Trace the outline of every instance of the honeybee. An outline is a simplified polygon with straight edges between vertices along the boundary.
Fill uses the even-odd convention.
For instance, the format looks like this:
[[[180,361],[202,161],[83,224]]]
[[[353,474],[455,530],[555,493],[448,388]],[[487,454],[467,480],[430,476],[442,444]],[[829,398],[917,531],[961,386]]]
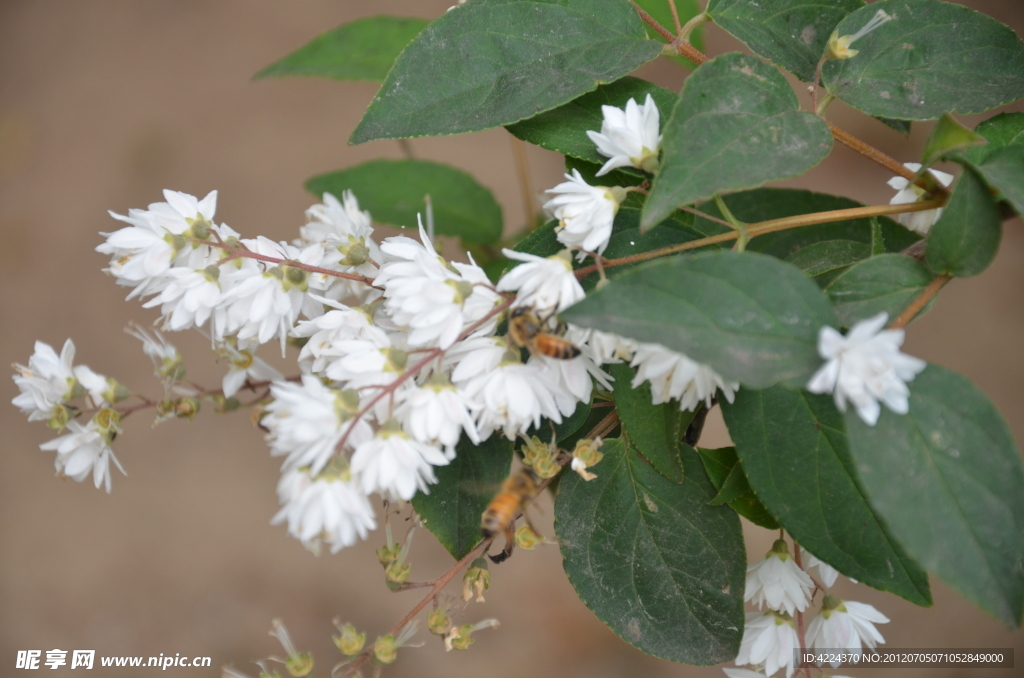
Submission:
[[[502,552],[495,556],[488,555],[492,562],[498,564],[505,561],[511,554],[515,544],[514,537],[514,523],[517,516],[538,493],[539,477],[527,468],[514,474],[504,481],[501,491],[493,498],[483,513],[481,521],[481,531],[484,538],[488,539],[500,532],[505,532],[506,543]]]
[[[568,360],[579,356],[581,352],[579,348],[561,336],[566,330],[566,325],[557,319],[552,331],[548,331],[554,311],[545,318],[541,318],[534,308],[522,306],[513,310],[509,317],[508,335],[515,344],[527,348],[531,354],[542,355],[557,359]]]

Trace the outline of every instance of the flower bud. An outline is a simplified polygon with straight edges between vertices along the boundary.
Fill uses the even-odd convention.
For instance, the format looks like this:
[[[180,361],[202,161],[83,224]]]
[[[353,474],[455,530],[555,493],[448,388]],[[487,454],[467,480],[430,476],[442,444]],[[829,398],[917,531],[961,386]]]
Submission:
[[[464,600],[468,601],[476,594],[476,602],[485,602],[482,592],[489,588],[490,578],[487,562],[484,558],[477,558],[472,564],[463,577],[463,596]]]
[[[365,645],[366,637],[366,633],[359,633],[352,623],[347,623],[342,626],[338,626],[336,619],[334,624],[339,628],[340,634],[332,637],[335,644],[341,653],[349,657],[354,656],[360,653]]]

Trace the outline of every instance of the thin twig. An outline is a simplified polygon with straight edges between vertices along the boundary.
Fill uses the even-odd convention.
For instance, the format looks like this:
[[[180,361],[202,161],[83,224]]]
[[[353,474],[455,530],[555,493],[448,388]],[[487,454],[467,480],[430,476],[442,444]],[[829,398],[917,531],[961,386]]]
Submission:
[[[938,293],[951,279],[951,276],[945,274],[939,276],[932,281],[921,293],[888,327],[892,329],[898,329],[907,325]]]
[[[667,0],[672,14],[676,32],[677,37],[682,29],[678,11],[675,0]]]
[[[747,232],[750,238],[767,233],[804,226],[873,216],[921,211],[938,208],[945,204],[944,200],[938,199],[905,204],[872,206],[829,211],[770,220],[747,225]],[[737,239],[739,234],[733,231],[667,247],[615,259],[605,259],[602,265],[605,269],[639,262]],[[576,279],[581,279],[598,269],[595,264],[575,270]]]
[[[670,43],[674,43],[676,36],[664,27],[641,7],[634,1],[634,0],[630,0],[635,10],[643,21],[653,28],[663,38]]]
[[[373,285],[373,279],[365,276],[342,272],[310,265],[297,261],[263,255],[252,251],[246,248],[240,249],[232,247],[227,244],[195,239],[196,243],[221,249],[229,253],[234,257],[242,257],[279,265],[283,264],[306,272],[323,274],[362,282],[368,286],[380,289]]]
[[[516,167],[528,230],[532,230],[536,224],[539,210],[536,203],[536,197],[533,190],[532,180],[527,157],[525,143],[520,139],[510,133],[512,142]]]
[[[693,214],[702,218],[733,229],[733,225],[724,220],[706,213],[693,207],[687,206],[680,206],[679,210]]]

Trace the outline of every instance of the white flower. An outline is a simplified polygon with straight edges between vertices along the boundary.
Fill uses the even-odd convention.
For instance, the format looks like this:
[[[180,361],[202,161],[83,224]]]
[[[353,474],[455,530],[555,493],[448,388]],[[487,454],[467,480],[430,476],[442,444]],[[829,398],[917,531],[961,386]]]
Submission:
[[[631,365],[638,368],[632,383],[634,389],[647,380],[651,385],[653,405],[661,404],[673,399],[679,400],[681,410],[694,410],[701,402],[710,407],[716,392],[720,389],[727,400],[731,403],[740,384],[734,382],[727,382],[710,367],[696,362],[684,355],[657,344],[637,343]]]
[[[597,365],[618,363],[631,360],[635,349],[635,341],[625,338],[613,333],[602,332],[597,330],[582,328],[569,324],[569,333],[580,332],[581,339],[575,343],[580,347],[584,354],[589,356]]]
[[[762,615],[758,613],[748,613],[739,653],[735,660],[736,665],[748,665],[763,666],[765,676],[771,676],[784,667],[786,677],[789,678],[794,673],[794,650],[799,648],[799,641],[791,618],[783,613],[770,611]]]
[[[384,424],[373,438],[365,441],[357,447],[351,461],[352,473],[358,476],[364,493],[378,492],[390,500],[411,500],[418,490],[429,493],[428,485],[437,482],[433,467],[447,465],[450,461],[438,448],[415,440],[399,429],[396,421]]]
[[[41,341],[35,342],[34,350],[27,367],[19,364],[13,365],[17,372],[12,378],[21,392],[12,401],[27,417],[29,421],[48,420],[58,414],[59,407],[63,401],[71,397],[76,381],[73,369],[75,346],[70,338],[65,343],[59,357],[51,346]]]
[[[723,667],[723,672],[730,678],[766,678],[765,674],[761,672],[745,669],[727,668]]]
[[[272,520],[271,524],[287,523],[289,533],[316,554],[322,544],[329,545],[332,554],[338,552],[341,548],[353,545],[359,539],[365,539],[369,530],[376,529],[374,513],[367,496],[360,490],[357,482],[344,472],[332,472],[326,471],[315,478],[311,478],[306,468],[284,472],[278,486],[278,492],[282,507]]]
[[[144,304],[145,308],[160,306],[165,329],[176,331],[202,326],[207,320],[221,301],[220,270],[213,265],[205,269],[199,270],[181,267],[171,268],[162,274],[163,285],[159,294]]]
[[[652,97],[648,94],[641,108],[632,97],[627,103],[624,110],[613,106],[602,106],[603,121],[600,133],[592,131],[587,132],[588,137],[596,144],[599,153],[610,158],[597,173],[599,177],[619,167],[633,166],[649,172],[655,171],[658,166],[658,152],[662,138],[659,133],[660,113]]]
[[[748,567],[745,586],[744,599],[760,607],[766,604],[771,610],[784,611],[790,615],[798,611],[803,612],[810,603],[810,595],[814,587],[813,581],[796,563],[789,553],[785,540],[779,539],[763,560]]]
[[[301,383],[279,382],[272,385],[271,392],[274,400],[265,407],[268,413],[260,422],[270,431],[267,438],[273,456],[288,455],[282,468],[293,469],[309,466],[312,473],[319,473],[331,459],[337,446],[348,429],[352,429],[346,441],[347,446],[353,447],[372,437],[372,430],[364,420],[351,418],[358,406],[357,394],[337,391],[327,387],[317,378],[311,375],[304,375]]]
[[[110,212],[112,217],[132,226],[105,235],[108,241],[96,247],[96,251],[112,256],[108,272],[116,277],[118,284],[135,287],[128,297],[144,296],[158,290],[160,283],[160,276],[170,268],[181,252],[191,252],[195,246],[188,243],[185,236],[208,237],[216,207],[217,192],[213,191],[201,201],[190,195],[165,189],[164,194],[166,202],[150,204],[147,210],[131,209],[127,217]]]
[[[626,194],[625,189],[618,187],[590,186],[582,177],[575,168],[572,173],[564,175],[568,180],[545,192],[555,195],[544,206],[559,222],[556,238],[567,247],[582,250],[577,257],[581,260],[586,256],[584,252],[603,253],[608,244],[617,211]]]
[[[822,327],[819,334],[818,352],[827,362],[811,377],[806,389],[813,393],[833,393],[836,406],[845,413],[847,401],[852,403],[861,419],[869,425],[874,426],[880,414],[879,400],[897,414],[907,414],[909,390],[906,384],[927,366],[926,362],[899,352],[905,336],[903,329],[882,330],[889,316],[883,312],[871,318],[857,322],[845,337],[831,327]]]
[[[923,235],[927,234],[940,217],[943,210],[941,207],[936,209],[917,212],[902,213],[897,215],[897,220],[909,229]],[[898,191],[896,195],[890,200],[890,204],[908,204],[923,200],[925,196],[925,190],[903,177],[898,176],[891,179],[887,182],[890,187]],[[934,178],[944,186],[949,186],[954,177],[948,173],[929,169]],[[904,163],[904,166],[914,172],[920,171],[921,167],[920,163]]]
[[[501,339],[483,338],[471,345],[471,349],[464,353],[452,373],[452,378],[474,414],[480,439],[486,439],[494,431],[500,429],[511,440],[532,426],[539,427],[541,417],[546,417],[557,423],[561,423],[562,415],[558,405],[559,400],[570,398],[562,389],[554,375],[545,375],[537,362],[522,364],[516,352],[508,351]]]
[[[803,559],[804,569],[809,570],[813,567],[817,566],[822,582],[827,587],[833,586],[839,574],[837,570],[823,561],[819,559],[805,550]]]
[[[890,622],[888,618],[871,605],[852,601],[842,601],[828,594],[822,604],[822,610],[809,624],[807,632],[808,644],[817,649],[832,649],[855,653],[859,653],[863,647],[873,650],[878,643],[884,643],[884,639],[873,625]],[[836,662],[831,665],[835,667],[840,664]]]
[[[351,190],[344,190],[341,202],[331,193],[323,193],[323,203],[314,205],[306,210],[307,224],[300,229],[302,244],[312,244],[334,240],[346,243],[349,235],[359,238],[369,238],[373,232],[371,216],[369,212],[360,210],[358,201]]]
[[[374,283],[384,287],[385,307],[397,325],[409,328],[409,346],[436,346],[446,349],[454,343],[468,323],[463,311],[464,303],[477,293],[478,286],[466,279],[437,254],[421,223],[420,226],[421,243],[406,237],[389,238],[380,247],[390,260],[382,265]]]
[[[531,306],[542,312],[546,311],[552,313],[560,312],[585,297],[585,292],[573,273],[569,250],[563,250],[557,254],[547,258],[503,248],[503,253],[506,257],[523,262],[502,276],[497,285],[498,291],[518,291],[514,306]]]
[[[227,359],[231,366],[222,381],[223,395],[227,398],[233,397],[248,379],[259,382],[282,380],[283,376],[275,369],[259,358],[255,356],[256,347],[244,348],[238,348],[229,341],[218,346],[215,351],[218,355]]]
[[[222,324],[218,322],[214,332],[215,338],[221,340],[227,335],[236,334],[239,340],[254,339],[261,344],[279,336],[283,355],[285,341],[295,322],[305,300],[308,275],[304,270],[283,263],[268,268],[264,271],[248,266],[223,274],[221,282],[228,289],[222,294],[221,303],[224,312]],[[275,243],[261,236],[256,240],[243,241],[250,251],[266,256],[318,266],[323,258],[323,248],[319,245],[312,245],[301,250],[284,243]]]
[[[96,488],[104,487],[108,494],[111,490],[111,476],[109,466],[111,459],[122,474],[127,475],[109,446],[115,429],[105,428],[96,422],[102,412],[84,426],[73,420],[67,423],[69,433],[41,445],[39,449],[58,452],[54,465],[59,473],[80,483],[91,474]]]
[[[344,356],[343,342],[354,341],[364,341],[381,348],[387,348],[391,344],[383,329],[374,324],[371,307],[362,307],[350,308],[331,300],[313,295],[309,296],[333,309],[311,320],[299,322],[292,332],[293,336],[310,338],[299,354],[299,362],[307,364],[313,373],[322,373],[334,361]]]
[[[466,405],[456,388],[447,380],[433,379],[423,386],[415,388],[407,392],[396,414],[403,423],[405,429],[419,442],[444,446],[448,458],[454,458],[456,445],[463,429],[474,443],[479,444],[480,439]]]
[[[116,399],[112,386],[106,377],[93,371],[85,365],[78,365],[74,369],[75,376],[84,391],[91,406],[98,409],[105,403],[113,403]]]

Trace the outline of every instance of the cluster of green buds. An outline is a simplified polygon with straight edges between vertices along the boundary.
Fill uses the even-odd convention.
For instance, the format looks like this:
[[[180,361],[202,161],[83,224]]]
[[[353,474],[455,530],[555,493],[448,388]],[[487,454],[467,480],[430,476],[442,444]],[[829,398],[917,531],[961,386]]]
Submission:
[[[603,454],[599,450],[602,444],[600,437],[595,439],[583,439],[578,441],[572,455],[571,468],[585,480],[589,481],[597,477],[594,473],[589,473],[586,469],[595,465],[601,461]]]
[[[415,528],[410,529],[404,544],[394,542],[390,524],[386,524],[386,531],[387,544],[376,551],[378,559],[385,571],[386,584],[391,591],[400,591],[408,580],[411,573],[411,563],[406,562],[412,544]]]
[[[557,462],[558,452],[557,444],[553,439],[551,443],[544,443],[536,436],[531,436],[521,448],[524,464],[530,467],[541,480],[555,477],[561,470],[561,465]]]
[[[469,568],[466,572],[463,578],[463,597],[465,601],[471,600],[475,594],[477,602],[486,602],[482,593],[490,587],[490,575],[486,559],[481,557],[474,560]]]
[[[466,650],[474,641],[473,635],[476,631],[499,626],[498,620],[494,619],[487,619],[475,624],[452,627],[444,639],[446,651],[457,650]]]
[[[304,678],[312,674],[314,667],[314,659],[310,653],[299,652],[292,641],[286,628],[280,619],[276,619],[272,621],[274,627],[270,634],[278,639],[286,653],[285,660],[278,659],[285,667],[289,675],[293,678]]]

